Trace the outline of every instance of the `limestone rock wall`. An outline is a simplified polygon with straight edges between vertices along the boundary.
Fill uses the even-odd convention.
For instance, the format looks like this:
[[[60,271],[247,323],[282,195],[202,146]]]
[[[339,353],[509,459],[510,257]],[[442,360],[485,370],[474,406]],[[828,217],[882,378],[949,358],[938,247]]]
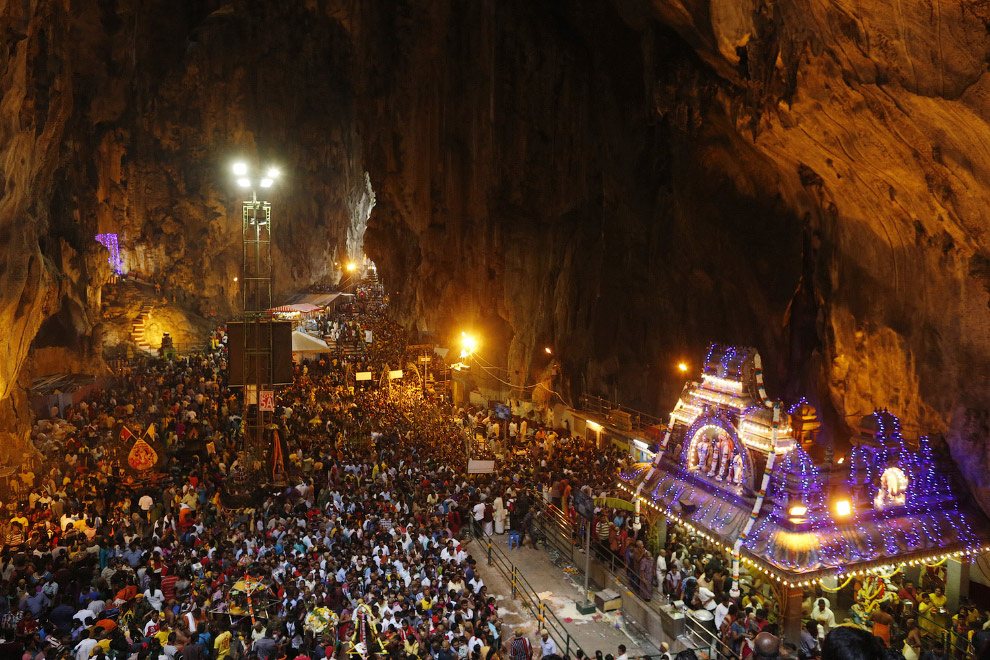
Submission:
[[[990,237],[988,233],[988,17],[982,4],[951,0],[890,4],[816,0],[576,0],[308,0],[304,2],[80,0],[0,0],[0,92],[0,399],[9,397],[30,347],[64,346],[98,361],[100,286],[110,273],[94,234],[118,231],[127,268],[150,273],[209,312],[224,315],[237,303],[238,197],[226,172],[235,157],[281,166],[286,178],[275,193],[279,289],[334,277],[333,261],[369,253],[393,294],[399,319],[447,339],[470,327],[482,335],[484,356],[509,383],[530,384],[548,368],[543,346],[552,346],[563,371],[556,387],[565,399],[590,390],[657,413],[669,408],[681,385],[675,362],[696,363],[709,340],[758,345],[773,393],[792,400],[807,393],[840,437],[860,415],[884,404],[903,417],[908,432],[944,431],[974,484],[986,488],[990,426]]]

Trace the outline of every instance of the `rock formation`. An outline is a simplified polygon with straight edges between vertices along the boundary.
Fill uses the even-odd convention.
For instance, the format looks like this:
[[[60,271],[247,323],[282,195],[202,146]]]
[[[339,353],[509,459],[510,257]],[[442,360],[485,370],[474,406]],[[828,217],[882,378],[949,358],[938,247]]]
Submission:
[[[635,0],[590,1],[322,0],[295,2],[0,0],[4,56],[0,64],[0,274],[0,400],[10,397],[30,348],[67,347],[91,361],[99,359],[100,286],[111,274],[95,233],[118,232],[127,268],[153,274],[206,313],[227,314],[237,303],[239,193],[228,182],[227,167],[235,157],[280,165],[286,177],[275,195],[281,291],[335,276],[333,261],[360,254],[362,240],[395,298],[400,319],[446,338],[470,326],[483,337],[483,355],[517,385],[533,384],[549,363],[542,347],[551,345],[563,371],[555,386],[565,399],[589,390],[659,414],[680,390],[676,361],[697,362],[709,340],[756,345],[764,355],[771,391],[790,400],[808,394],[839,439],[862,414],[884,405],[902,417],[907,432],[944,431],[973,483],[988,489],[990,414],[990,244],[986,182],[990,173],[987,70],[990,11],[972,2],[856,3],[815,0]]]

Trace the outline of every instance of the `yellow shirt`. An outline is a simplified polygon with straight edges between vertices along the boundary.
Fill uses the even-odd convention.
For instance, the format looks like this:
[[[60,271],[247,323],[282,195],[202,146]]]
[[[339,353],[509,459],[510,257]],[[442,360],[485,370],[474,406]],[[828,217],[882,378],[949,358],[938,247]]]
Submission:
[[[225,660],[228,656],[229,658],[232,635],[229,630],[218,635],[213,646],[217,652],[216,656],[217,660]]]
[[[939,596],[934,593],[931,593],[930,597],[932,604],[937,608],[943,608],[947,602],[947,598],[945,595]]]

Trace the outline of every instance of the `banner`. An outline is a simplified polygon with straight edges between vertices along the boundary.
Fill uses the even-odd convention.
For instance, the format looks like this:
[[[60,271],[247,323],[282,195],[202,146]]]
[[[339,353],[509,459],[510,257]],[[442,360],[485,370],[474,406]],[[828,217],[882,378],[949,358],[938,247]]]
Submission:
[[[495,460],[487,460],[469,459],[467,471],[470,474],[484,474],[493,473],[495,469]]]
[[[129,452],[127,460],[129,465],[134,469],[140,472],[153,468],[158,461],[158,455],[150,445],[142,439],[138,439],[134,444]]]
[[[389,379],[401,379],[403,376],[403,370],[399,369],[400,370],[389,370]]]
[[[260,396],[260,402],[259,407],[262,412],[274,412],[275,408],[275,399],[273,390],[262,390]]]
[[[355,381],[369,381],[373,378],[371,372],[357,372],[355,376]]]

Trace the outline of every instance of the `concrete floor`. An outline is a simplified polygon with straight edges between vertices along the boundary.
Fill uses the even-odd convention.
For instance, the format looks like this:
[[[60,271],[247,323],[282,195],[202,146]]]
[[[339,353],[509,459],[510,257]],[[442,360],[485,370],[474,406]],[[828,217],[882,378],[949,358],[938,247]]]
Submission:
[[[576,608],[576,602],[582,600],[583,578],[580,573],[555,566],[543,549],[537,550],[527,547],[509,550],[507,537],[495,535],[493,539],[496,546],[503,551],[540,597],[548,610],[552,610],[583,651],[593,658],[596,650],[618,657],[617,645],[625,644],[629,658],[660,654],[658,649],[637,630],[626,624],[621,612],[602,613],[597,611],[589,615],[581,615]],[[465,549],[477,559],[479,572],[488,588],[488,592],[497,598],[503,622],[503,633],[507,639],[520,627],[530,639],[539,658],[539,642],[536,618],[523,606],[521,601],[512,599],[510,585],[495,566],[487,566],[486,546],[474,540]],[[562,647],[559,654],[565,654]]]

